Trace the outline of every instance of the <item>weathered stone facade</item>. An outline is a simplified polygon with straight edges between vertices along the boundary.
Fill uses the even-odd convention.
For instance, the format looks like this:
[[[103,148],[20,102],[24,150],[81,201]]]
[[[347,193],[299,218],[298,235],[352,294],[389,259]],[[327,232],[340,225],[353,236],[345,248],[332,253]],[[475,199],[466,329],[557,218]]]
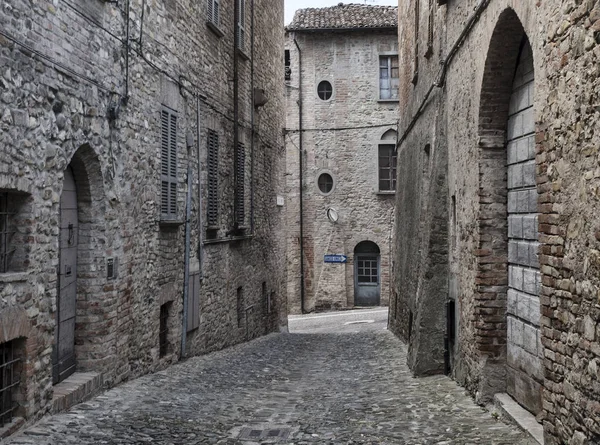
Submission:
[[[340,309],[367,304],[388,305],[390,289],[390,245],[393,227],[394,191],[380,190],[378,179],[378,152],[381,145],[395,146],[398,108],[397,100],[380,100],[379,81],[380,57],[397,56],[396,7],[341,6],[297,11],[295,20],[287,30],[286,49],[289,53],[289,79],[286,83],[287,132],[286,136],[287,166],[286,205],[288,268],[288,304],[290,313],[310,312],[316,310]],[[373,297],[371,304],[357,298],[357,255],[364,241],[375,243],[370,245],[379,257],[379,295]],[[306,15],[319,14],[325,10],[331,17],[338,17],[336,24],[343,29],[330,30],[325,22],[303,26],[297,22]],[[361,29],[351,23],[346,27],[343,20],[354,14],[365,14],[366,29]],[[318,179],[323,174],[329,174],[333,181],[332,189],[325,194],[319,189]],[[328,81],[332,87],[331,97],[322,101],[317,88],[322,81]],[[323,261],[326,254],[347,256],[347,263],[330,263]],[[393,25],[379,25],[376,18],[392,11]],[[300,249],[300,180],[302,187],[303,249]],[[304,303],[301,296],[301,254],[304,261]],[[335,223],[328,218],[328,209],[334,209],[339,217]],[[299,150],[302,151],[302,176],[301,180]]]
[[[413,0],[400,3],[400,128],[394,297],[391,302],[391,329],[410,343],[409,364],[416,373],[440,372],[446,368],[484,404],[497,392],[507,392],[542,421],[547,444],[600,442],[598,367],[600,361],[598,251],[598,136],[594,130],[598,117],[600,4],[594,1],[560,1],[528,2],[505,0],[427,2]]]
[[[235,0],[220,1],[218,26],[207,24],[208,1],[126,1],[113,3],[97,0],[83,2],[14,0],[3,5],[0,16],[0,188],[8,202],[8,230],[3,218],[1,230],[9,232],[7,267],[0,274],[0,344],[11,344],[19,361],[14,370],[19,384],[13,391],[16,421],[0,429],[0,437],[22,422],[34,420],[51,409],[54,349],[57,312],[73,311],[74,335],[74,360],[76,371],[100,373],[105,387],[168,366],[182,355],[184,277],[190,276],[185,356],[219,349],[278,329],[287,323],[284,219],[275,197],[283,192],[285,161],[283,142],[283,1],[252,0],[245,3],[245,35],[242,51],[235,51]],[[217,223],[207,227],[207,141],[209,129],[219,135]],[[167,133],[176,159],[175,190],[169,220],[161,217],[161,161]],[[66,169],[72,170],[76,188],[75,225],[61,226],[61,198]],[[75,307],[63,308],[58,299],[64,283],[72,279],[76,287]],[[160,127],[164,109],[177,118],[173,127]],[[246,154],[234,162],[234,141],[244,143]],[[189,268],[185,263],[186,226],[189,230]],[[186,223],[186,200],[191,201],[189,227]],[[65,265],[70,248],[77,260]]]

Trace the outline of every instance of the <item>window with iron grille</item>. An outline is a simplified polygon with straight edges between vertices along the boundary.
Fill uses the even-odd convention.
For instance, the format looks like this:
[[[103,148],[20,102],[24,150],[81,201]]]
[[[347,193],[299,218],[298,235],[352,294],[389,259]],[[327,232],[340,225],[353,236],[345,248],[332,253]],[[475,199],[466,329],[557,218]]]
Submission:
[[[399,66],[398,55],[389,55],[385,56],[380,56],[379,61],[379,71],[380,93],[380,100],[398,100],[399,84]]]
[[[245,47],[245,0],[235,0],[238,1],[237,33],[236,31],[236,42],[237,48],[243,51]]]
[[[245,219],[245,147],[243,143],[238,143],[238,145],[235,154],[235,214],[237,226],[243,226]]]
[[[396,188],[396,173],[397,155],[394,145],[384,144],[386,145],[379,145],[379,154],[378,158],[379,172],[379,191],[394,191]]]
[[[218,27],[219,25],[220,20],[219,7],[219,0],[207,0],[208,8],[207,17],[207,21],[213,24]]]
[[[164,356],[168,353],[169,345],[168,336],[169,332],[168,325],[169,311],[171,302],[161,305],[160,309],[159,328],[159,349],[160,357]]]
[[[5,193],[0,193],[0,273],[8,272],[11,268],[11,262],[16,250],[14,243],[14,238],[16,231],[14,219],[16,214],[15,197],[13,194],[4,192]]]
[[[238,328],[242,327],[243,323],[244,315],[244,303],[243,288],[238,286],[237,291],[237,322]]]
[[[0,428],[11,422],[18,407],[15,401],[15,392],[17,391],[20,381],[16,366],[19,360],[15,352],[15,340],[0,344]]]
[[[219,148],[219,136],[217,132],[213,130],[208,130],[207,143],[207,173],[208,177],[207,186],[207,225],[210,227],[216,227],[218,224],[218,162],[219,156],[218,152]]]
[[[284,56],[285,58],[285,80],[287,81],[291,80],[291,61],[290,50],[285,50]]]
[[[161,219],[166,220],[174,220],[177,216],[177,115],[171,110],[164,108],[161,111]]]

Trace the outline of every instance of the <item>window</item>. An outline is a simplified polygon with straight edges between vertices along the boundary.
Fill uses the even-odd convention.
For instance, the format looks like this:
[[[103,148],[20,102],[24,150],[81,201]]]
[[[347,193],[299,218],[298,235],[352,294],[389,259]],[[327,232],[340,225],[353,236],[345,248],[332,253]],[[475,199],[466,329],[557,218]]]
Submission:
[[[12,241],[15,234],[14,218],[16,214],[12,194],[6,193],[1,193],[0,196],[0,273],[4,273],[9,271],[12,256],[15,251]]]
[[[0,344],[0,428],[11,422],[17,407],[15,400],[15,392],[20,382],[16,368],[19,361],[15,353],[15,340]]]
[[[213,130],[208,130],[207,145],[207,173],[208,177],[207,190],[207,225],[210,227],[214,227],[218,226],[218,162],[219,136],[217,132]]]
[[[380,56],[379,61],[380,100],[398,100],[399,74],[398,55],[391,55],[389,56]]]
[[[378,158],[379,172],[379,191],[394,191],[396,188],[396,170],[397,156],[395,148],[395,145],[390,145],[387,144],[383,145],[379,145],[379,154]]]
[[[324,194],[330,194],[333,189],[334,183],[333,178],[330,174],[326,173],[322,173],[318,178],[318,187],[320,191]]]
[[[237,48],[243,51],[245,47],[245,0],[236,0],[238,3],[238,16],[237,23],[236,42]]]
[[[235,155],[235,215],[238,226],[244,225],[245,217],[245,147],[243,143],[239,143]]]
[[[287,81],[291,80],[291,61],[290,50],[285,50],[285,80]]]
[[[219,0],[207,0],[208,4],[208,8],[207,21],[213,24],[218,27],[219,25]]]
[[[168,327],[169,309],[172,302],[169,302],[160,306],[159,329],[159,349],[160,357],[164,357],[168,352],[169,343],[168,340]]]
[[[32,219],[31,200],[29,195],[15,191],[0,191],[0,273],[25,271],[29,263],[28,255],[30,248],[28,244],[31,223]]]
[[[244,307],[243,287],[238,287],[237,290],[237,324],[238,328],[241,328],[243,324],[244,312],[245,312]]]
[[[321,81],[318,85],[317,89],[317,93],[320,99],[324,101],[330,100],[333,94],[333,88],[330,82],[328,81]]]
[[[413,85],[416,85],[418,81],[419,63],[419,36],[420,14],[420,0],[415,0],[414,31],[414,36],[413,73],[413,77],[412,81]]]
[[[171,220],[176,219],[177,215],[177,115],[172,111],[164,108],[161,112],[161,128],[162,132],[161,149],[161,219],[166,220]]]
[[[428,28],[427,49],[424,57],[429,58],[433,53],[433,35],[435,12],[435,0],[429,0]]]

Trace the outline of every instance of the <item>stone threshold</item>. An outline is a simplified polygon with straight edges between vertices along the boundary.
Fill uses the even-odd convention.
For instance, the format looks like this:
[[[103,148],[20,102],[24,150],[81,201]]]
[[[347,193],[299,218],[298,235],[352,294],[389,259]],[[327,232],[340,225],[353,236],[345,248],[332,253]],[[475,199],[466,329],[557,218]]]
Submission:
[[[89,399],[98,393],[102,389],[103,383],[103,379],[101,374],[93,372],[77,372],[72,375],[62,382],[54,386],[54,393],[52,403],[51,414],[56,414],[67,410],[77,404]]]
[[[544,445],[544,441],[543,426],[537,422],[535,416],[521,406],[509,395],[505,393],[499,393],[494,396],[495,405],[501,413],[502,417],[510,421],[515,424],[528,434],[536,441],[540,444]]]

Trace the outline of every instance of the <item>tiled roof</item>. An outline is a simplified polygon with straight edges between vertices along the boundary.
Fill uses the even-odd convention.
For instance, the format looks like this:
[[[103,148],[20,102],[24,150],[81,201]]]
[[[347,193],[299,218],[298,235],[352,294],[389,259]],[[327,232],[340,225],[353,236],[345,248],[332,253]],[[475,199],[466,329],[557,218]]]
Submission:
[[[398,8],[393,6],[377,6],[361,4],[346,4],[340,3],[336,6],[320,8],[309,8],[297,10],[293,20],[287,29],[291,31],[328,29],[351,29],[374,28],[395,28],[398,24]]]

